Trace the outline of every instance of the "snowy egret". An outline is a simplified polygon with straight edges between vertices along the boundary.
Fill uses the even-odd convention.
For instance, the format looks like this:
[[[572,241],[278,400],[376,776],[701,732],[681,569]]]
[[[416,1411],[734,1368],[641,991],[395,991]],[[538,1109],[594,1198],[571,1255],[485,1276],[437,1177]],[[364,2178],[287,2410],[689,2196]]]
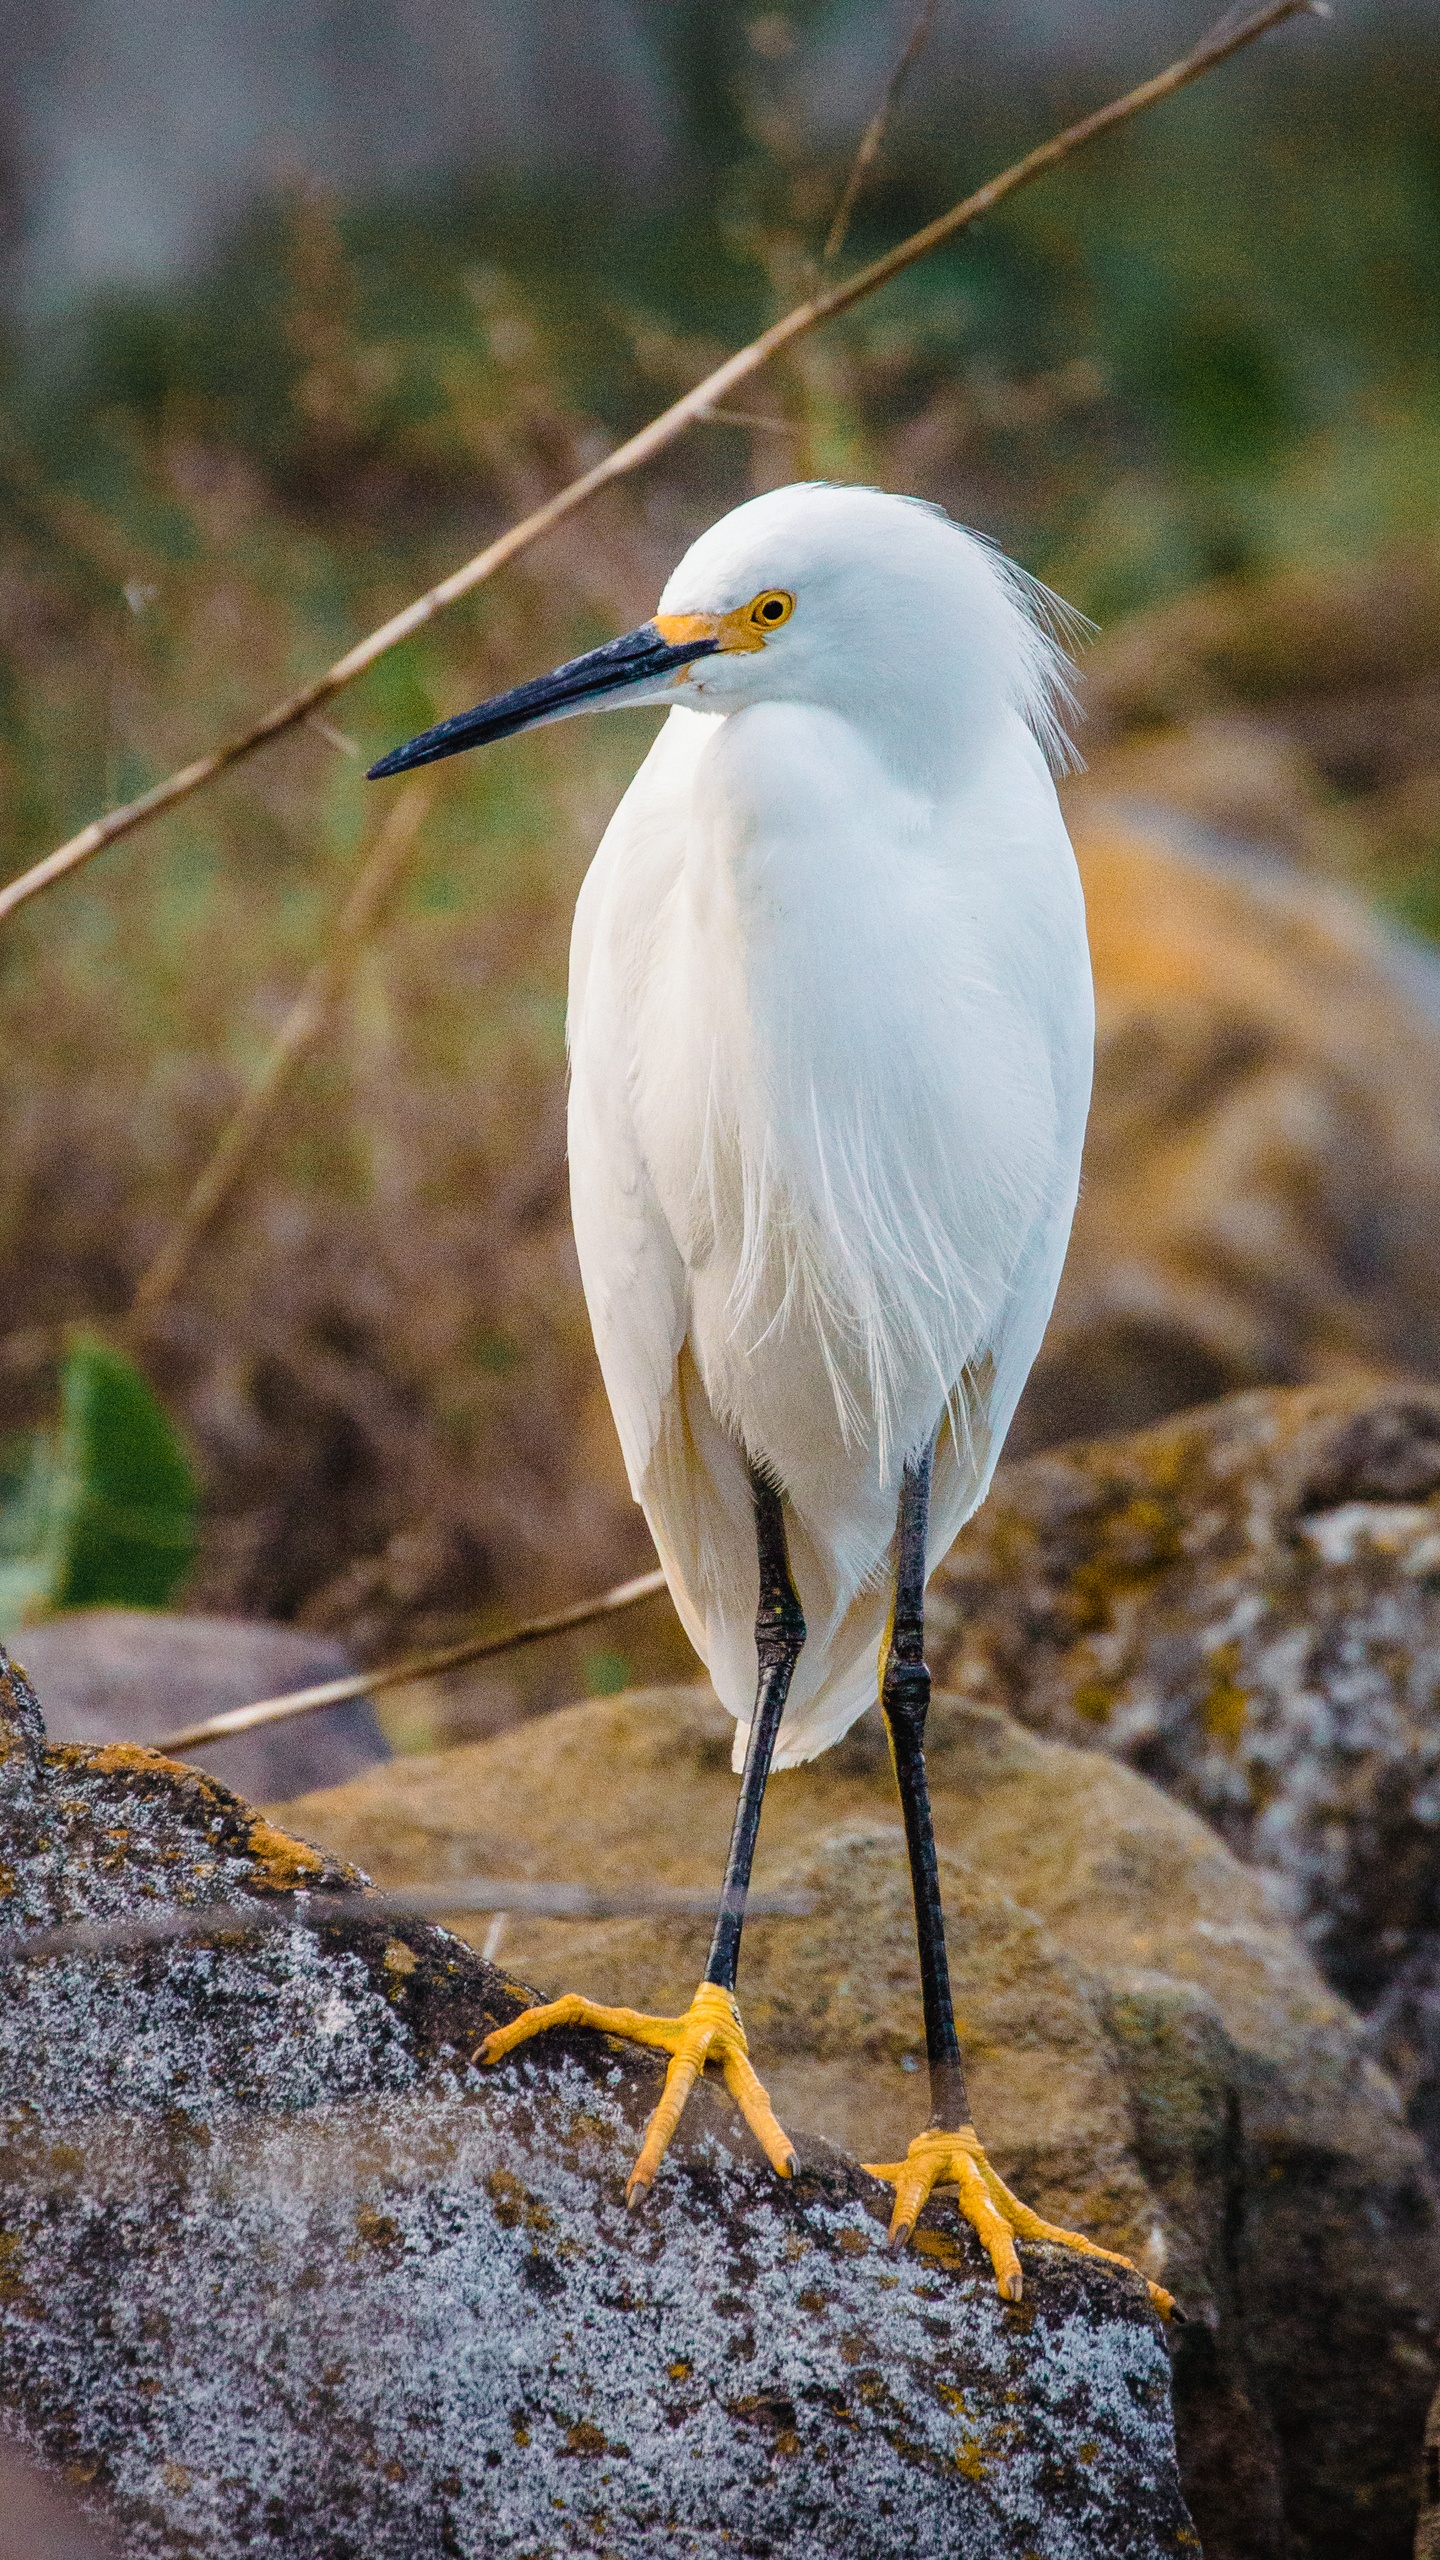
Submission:
[[[906,2160],[876,2170],[896,2186],[891,2241],[901,2244],[934,2185],[954,2185],[1009,2300],[1022,2292],[1015,2235],[1096,2246],[1043,2223],[1003,2186],[974,2133],[953,2014],[922,1739],[931,1688],[922,1645],[925,1579],[983,1496],[1053,1304],[1074,1210],[1091,1079],[1093,1008],[1082,894],[1047,761],[1062,753],[1067,668],[1052,600],[993,549],[926,504],[868,489],[805,483],[748,501],[700,536],[670,578],[653,621],[418,737],[373,767],[378,777],[607,704],[663,704],[668,717],[605,834],[577,901],[571,954],[569,1142],[574,1229],[597,1349],[628,1470],[684,1624],[735,1721],[741,1792],[707,1975],[684,2019],[658,2019],[569,1996],[526,2012],[481,2048],[490,2063],[551,2025],[585,2023],[668,2051],[668,2080],[629,2183],[632,2202],[649,2188],[697,2076],[713,2061],[780,2174],[795,2158],[751,2064],[734,1994],[744,1907],[767,1774],[825,1750],[879,1695],[892,1747],[912,1873],[932,2105]]]

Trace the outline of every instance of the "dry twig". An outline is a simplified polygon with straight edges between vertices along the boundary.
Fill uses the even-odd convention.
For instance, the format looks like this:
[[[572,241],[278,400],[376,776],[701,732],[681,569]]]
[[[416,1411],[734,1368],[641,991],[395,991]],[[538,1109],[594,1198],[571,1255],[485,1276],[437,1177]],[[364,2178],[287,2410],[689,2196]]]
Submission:
[[[725,1896],[701,1889],[647,1885],[600,1887],[511,1879],[451,1878],[439,1883],[416,1883],[387,1890],[307,1891],[263,1902],[218,1902],[160,1907],[103,1919],[0,1931],[0,1964],[81,1953],[101,1954],[146,1945],[350,1919],[427,1919],[465,1913],[522,1913],[530,1916],[587,1919],[636,1916],[712,1920]],[[805,1917],[815,1908],[813,1893],[748,1892],[743,1905],[749,1917]]]
[[[932,33],[940,0],[927,0],[909,38],[893,68],[880,103],[862,137],[834,215],[821,256],[822,267],[830,265],[838,255],[847,236],[854,209],[866,177],[880,151],[891,116],[906,83]]]
[[[351,649],[326,672],[263,716],[253,727],[93,822],[0,891],[0,922],[48,886],[151,819],[174,807],[270,741],[303,722],[386,653],[533,545],[601,490],[655,457],[774,356],[875,292],[1072,154],[1206,75],[1266,33],[1297,16],[1323,14],[1319,0],[1273,0],[1250,16],[1212,31],[1189,55],[1055,135],[944,214],[847,279],[808,297],[620,446]]]
[[[314,965],[257,1079],[222,1130],[212,1154],[196,1180],[172,1230],[140,1280],[131,1307],[132,1318],[151,1315],[171,1297],[203,1235],[221,1211],[253,1157],[286,1086],[324,1028],[412,852],[435,792],[428,779],[398,795]]]
[[[663,1572],[657,1570],[627,1581],[594,1598],[525,1623],[502,1635],[467,1640],[395,1663],[233,1709],[157,1738],[150,1747],[172,1755],[263,1726],[282,1722],[391,1687],[442,1675],[628,1610],[667,1589]]]

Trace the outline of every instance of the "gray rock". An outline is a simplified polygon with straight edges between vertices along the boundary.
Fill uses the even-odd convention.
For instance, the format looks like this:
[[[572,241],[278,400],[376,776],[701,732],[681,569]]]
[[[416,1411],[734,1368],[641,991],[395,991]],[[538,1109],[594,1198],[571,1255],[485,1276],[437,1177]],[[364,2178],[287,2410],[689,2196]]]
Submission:
[[[1414,2548],[1415,2560],[1440,2560],[1440,2394],[1429,2410],[1422,2451],[1420,2487],[1420,2508]]]
[[[1434,1389],[1353,1387],[1254,1391],[1121,1438],[1074,1445],[1005,1469],[934,1584],[932,1662],[951,1685],[1002,1703],[1031,1728],[1122,1757],[1207,1818],[1240,1856],[1269,1874],[1277,1906],[1291,1913],[1329,1982],[1366,2015],[1373,2049],[1397,2081],[1434,2165],[1440,2168],[1440,1395]]]
[[[17,1645],[26,1669],[44,1698],[49,1731],[56,1740],[153,1742],[167,1733],[265,1697],[351,1675],[356,1666],[335,1640],[291,1627],[215,1616],[166,1614],[112,1607],[60,1614],[25,1630]],[[341,1783],[391,1754],[370,1702],[362,1698],[196,1750],[187,1756],[236,1791],[261,1802]]]
[[[1415,2560],[1440,2560],[1440,2394],[1430,2407],[1425,2431],[1421,2463],[1420,2510],[1415,2542]]]
[[[1401,2560],[1414,2538],[1416,2449],[1435,2380],[1440,2231],[1422,2152],[1350,2009],[1325,1987],[1257,1875],[1234,1860],[1209,1826],[1114,1759],[1037,1737],[991,1706],[936,1693],[926,1737],[955,1998],[977,2126],[1002,2176],[1046,2219],[1128,2254],[1172,2289],[1190,2318],[1171,2343],[1181,2484],[1210,2560]],[[591,1700],[482,1743],[397,1762],[276,1817],[386,1882],[478,1871],[612,1884],[643,1872],[714,1890],[733,1819],[732,1724],[711,1694],[673,1689]],[[921,2116],[919,1985],[903,1839],[883,1731],[868,1717],[818,1762],[772,1779],[760,1834],[756,1884],[814,1894],[809,1918],[748,1923],[740,1988],[751,2045],[782,2122],[807,2124],[861,2160],[895,2158]],[[704,1924],[549,1920],[512,1914],[506,1959],[543,1986],[674,2013],[700,1976],[709,1938]]]
[[[12,1930],[223,1899],[287,1914],[265,1934],[216,1927],[201,1941],[23,1956],[11,1936],[0,2035],[0,2393],[21,2436],[118,2522],[126,2555],[222,2560],[263,2549],[315,2560],[498,2560],[498,2555],[732,2553],[985,2560],[1149,2560],[1198,2548],[1177,2483],[1165,2342],[1135,2280],[1060,2252],[1032,2250],[1026,2302],[1004,2307],[977,2252],[945,2235],[898,2260],[883,2247],[887,2192],[826,2146],[801,2143],[801,2175],[775,2181],[724,2102],[703,2088],[649,2210],[627,2214],[622,2181],[660,2077],[655,2057],[587,2035],[552,2039],[495,2075],[474,2073],[465,2057],[526,1995],[446,1933],[360,1913],[307,1923],[294,1892],[361,1880],[277,1830],[210,1780],[131,1745],[46,1747],[34,1695],[8,1666],[0,1676],[0,1851]]]

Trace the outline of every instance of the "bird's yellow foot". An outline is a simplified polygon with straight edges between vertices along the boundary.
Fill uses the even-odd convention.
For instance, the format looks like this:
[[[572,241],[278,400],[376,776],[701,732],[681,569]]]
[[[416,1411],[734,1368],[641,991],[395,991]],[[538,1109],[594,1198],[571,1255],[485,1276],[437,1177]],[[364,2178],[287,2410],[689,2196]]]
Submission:
[[[524,2041],[553,2027],[586,2026],[668,2052],[671,2058],[661,2099],[648,2124],[641,2151],[627,2182],[626,2199],[633,2206],[649,2191],[694,2085],[709,2062],[720,2064],[726,2086],[778,2174],[788,2177],[797,2166],[793,2145],[774,2115],[766,2092],[749,2060],[747,2041],[733,1996],[716,1985],[701,1983],[685,2017],[673,2019],[597,2004],[579,1995],[567,1995],[527,2011],[486,2038],[473,2059],[484,2066],[497,2063]]]
[[[972,2126],[952,2131],[928,2129],[913,2139],[904,2162],[866,2165],[869,2173],[895,2186],[896,2194],[889,2235],[892,2249],[905,2245],[922,2207],[936,2186],[955,2185],[962,2215],[974,2228],[990,2255],[1002,2299],[1019,2301],[1024,2284],[1014,2236],[1046,2241],[1123,2266],[1140,2276],[1159,2315],[1168,2319],[1176,2309],[1172,2296],[1121,2255],[1103,2248],[1081,2235],[1047,2223],[1013,2195],[989,2162]]]

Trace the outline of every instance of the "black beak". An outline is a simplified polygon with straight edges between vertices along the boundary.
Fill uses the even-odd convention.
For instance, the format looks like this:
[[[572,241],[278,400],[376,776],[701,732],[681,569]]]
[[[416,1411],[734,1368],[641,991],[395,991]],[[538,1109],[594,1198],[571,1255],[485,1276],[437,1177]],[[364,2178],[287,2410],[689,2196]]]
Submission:
[[[369,770],[366,779],[382,779],[566,716],[604,695],[615,693],[676,670],[719,648],[718,640],[704,637],[681,644],[668,643],[653,621],[554,669],[551,673],[496,696],[472,710],[445,720],[380,759]]]

